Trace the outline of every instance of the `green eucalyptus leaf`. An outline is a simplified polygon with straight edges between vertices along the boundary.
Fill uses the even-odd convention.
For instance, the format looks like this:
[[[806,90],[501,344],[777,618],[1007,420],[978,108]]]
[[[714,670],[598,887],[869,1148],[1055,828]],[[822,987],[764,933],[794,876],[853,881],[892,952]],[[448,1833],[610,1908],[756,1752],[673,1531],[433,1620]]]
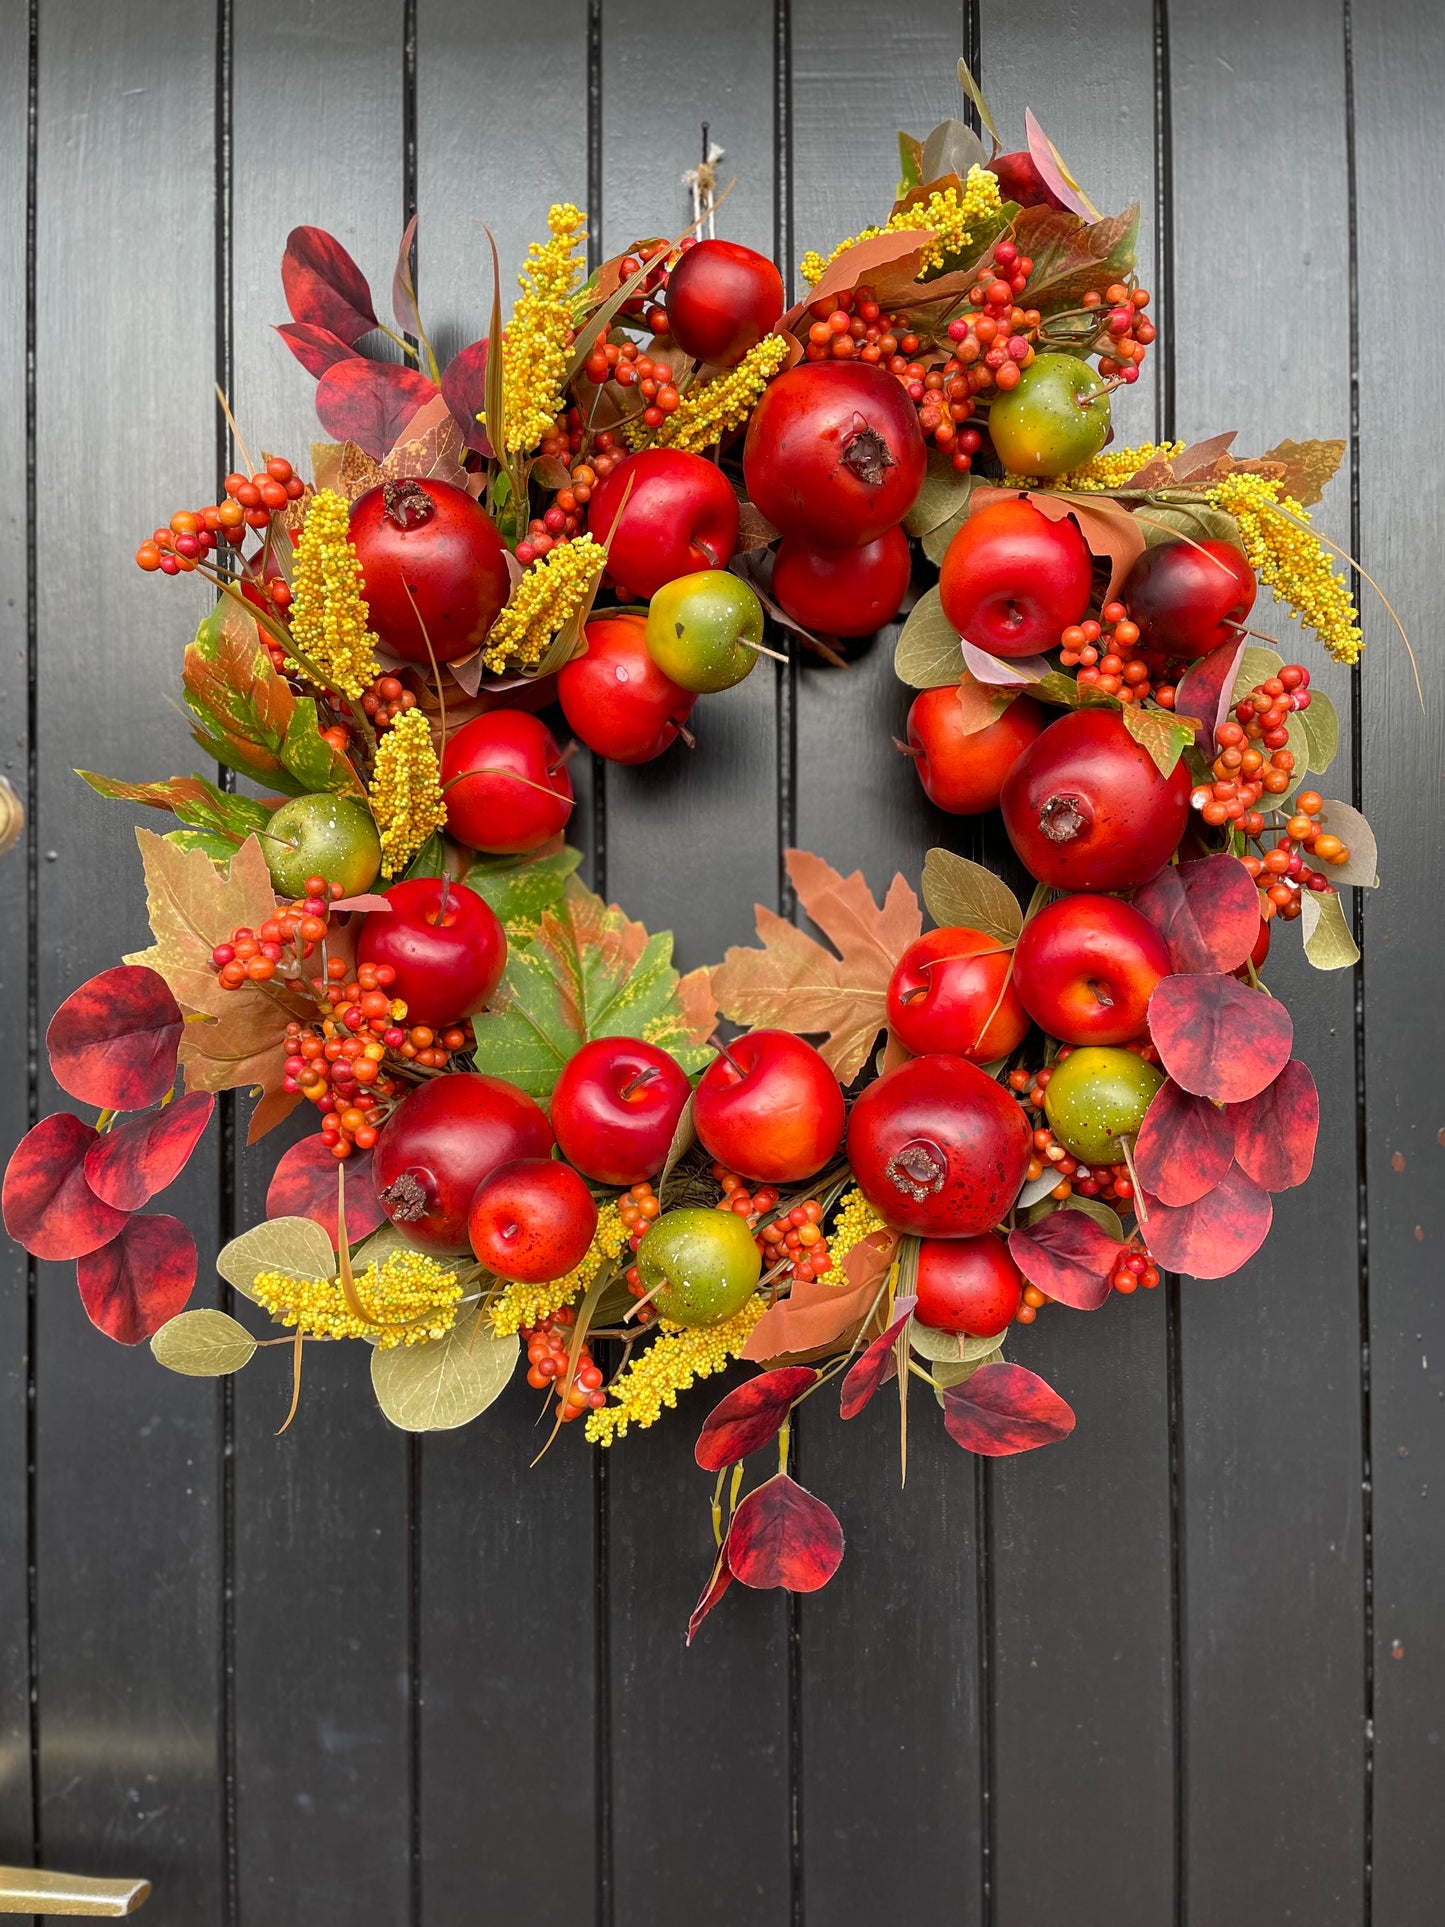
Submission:
[[[958,683],[963,666],[960,636],[943,612],[939,590],[936,584],[924,593],[906,619],[895,646],[894,667],[899,679],[913,688],[922,689]]]
[[[153,1334],[149,1344],[154,1356],[165,1368],[183,1375],[201,1377],[229,1376],[250,1362],[258,1343],[234,1318],[214,1308],[182,1312],[168,1321]]]
[[[517,1336],[499,1337],[492,1331],[490,1317],[479,1305],[466,1311],[443,1337],[413,1346],[375,1347],[370,1364],[373,1389],[383,1414],[400,1429],[417,1433],[454,1429],[470,1422],[498,1398],[514,1372],[520,1349]]]
[[[1024,923],[1021,908],[1006,884],[994,872],[939,847],[927,852],[921,880],[922,894],[929,913],[940,927],[964,926],[995,938],[1001,945],[1010,946],[1015,942]]]
[[[222,1277],[245,1296],[252,1299],[254,1278],[262,1272],[277,1272],[298,1280],[330,1279],[335,1275],[336,1259],[327,1231],[308,1217],[282,1217],[267,1220],[228,1242],[217,1258],[217,1269]]]
[[[946,1331],[924,1325],[914,1317],[908,1327],[911,1347],[920,1357],[946,1364],[967,1364],[990,1355],[999,1349],[1001,1340],[997,1334],[983,1337]]]
[[[929,456],[928,468],[921,492],[903,523],[906,534],[920,539],[941,525],[966,512],[969,497],[978,481],[971,471],[960,473],[953,469],[951,457],[935,453]]]
[[[1337,894],[1306,890],[1302,892],[1300,922],[1303,935],[1305,956],[1312,965],[1321,970],[1332,970],[1351,967],[1359,960],[1360,953],[1345,918],[1341,900]]]
[[[1205,503],[1185,505],[1148,502],[1136,513],[1147,548],[1185,539],[1198,543],[1209,541],[1225,541],[1243,552],[1243,544],[1237,521],[1226,512]]]
[[[943,1391],[967,1380],[984,1365],[1000,1362],[1003,1357],[1002,1339],[991,1340],[995,1349],[964,1362],[939,1360],[929,1360],[928,1370],[933,1382],[935,1396],[941,1407]]]
[[[1307,748],[1309,771],[1323,775],[1328,769],[1339,751],[1340,725],[1338,713],[1331,699],[1320,690],[1312,690],[1309,707],[1294,713],[1299,716]]]

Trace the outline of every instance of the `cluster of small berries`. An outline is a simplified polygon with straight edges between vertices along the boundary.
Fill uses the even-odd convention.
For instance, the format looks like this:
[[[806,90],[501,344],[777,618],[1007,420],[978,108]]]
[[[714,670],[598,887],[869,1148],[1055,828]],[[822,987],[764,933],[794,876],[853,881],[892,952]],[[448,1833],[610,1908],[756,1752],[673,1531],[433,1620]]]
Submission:
[[[645,404],[642,419],[650,427],[656,427],[679,406],[681,398],[673,369],[664,359],[653,360],[631,337],[598,345],[584,366],[588,379],[600,387],[610,380],[624,390],[635,389]]]
[[[619,1214],[629,1237],[629,1248],[635,1253],[649,1227],[661,1215],[661,1204],[651,1184],[645,1181],[634,1184],[618,1201]],[[629,1294],[635,1298],[642,1298],[646,1291],[636,1265],[631,1265],[626,1272],[626,1284]],[[651,1322],[655,1316],[655,1306],[646,1302],[630,1314],[632,1320],[640,1325]]]
[[[1150,295],[1144,288],[1113,284],[1101,295],[1094,290],[1084,295],[1083,304],[1086,309],[1108,309],[1096,346],[1104,348],[1098,366],[1102,375],[1130,384],[1138,380],[1148,346],[1155,340],[1157,331],[1142,311],[1149,305]]]
[[[1129,618],[1125,603],[1114,601],[1103,605],[1100,621],[1090,620],[1065,628],[1060,635],[1060,665],[1078,668],[1077,682],[1082,686],[1092,686],[1128,705],[1151,697],[1162,709],[1173,709],[1176,696],[1175,684],[1152,680],[1163,673],[1164,665],[1156,653],[1139,650],[1140,630]]]
[[[737,1214],[755,1231],[755,1240],[768,1274],[798,1284],[824,1277],[833,1269],[833,1260],[822,1225],[823,1209],[817,1198],[802,1200],[785,1211],[777,1212],[780,1195],[774,1186],[760,1185],[752,1191],[738,1174],[716,1162],[711,1169],[723,1192],[715,1208]]]
[[[1128,1253],[1110,1279],[1113,1290],[1127,1295],[1141,1286],[1153,1290],[1160,1282],[1160,1271],[1140,1239],[1136,1238],[1130,1240]]]
[[[620,311],[631,319],[645,322],[655,335],[664,334],[667,328],[665,309],[658,305],[658,296],[664,296],[672,268],[676,266],[682,255],[698,245],[698,237],[688,236],[674,249],[665,240],[634,243],[620,264],[620,279],[627,282],[647,261],[657,264],[623,305]]]
[[[287,1024],[282,1090],[303,1096],[321,1112],[321,1134],[327,1146],[339,1159],[374,1146],[385,1103],[399,1088],[383,1068],[386,1051],[406,1041],[405,1004],[387,995],[395,974],[390,966],[361,965],[353,981],[343,959],[328,959],[326,979],[313,982],[320,1020],[306,1025],[295,1019]]]
[[[305,485],[286,459],[274,456],[252,478],[236,472],[225,477],[225,501],[173,514],[168,527],[158,529],[136,550],[135,561],[143,571],[174,575],[190,572],[223,541],[234,547],[239,546],[244,528],[266,529],[273,513],[284,508],[303,494]],[[272,600],[283,612],[290,599],[289,587],[281,580],[269,585]]]
[[[1266,919],[1278,913],[1287,922],[1301,915],[1301,892],[1307,889],[1322,894],[1335,893],[1326,873],[1310,866],[1307,857],[1337,868],[1349,861],[1350,849],[1339,836],[1325,830],[1320,819],[1325,803],[1319,793],[1309,789],[1295,798],[1291,813],[1273,845],[1258,856],[1248,852],[1242,860],[1259,885],[1262,893],[1261,910]]]
[[[1054,1071],[1047,1066],[1035,1072],[1020,1068],[1009,1073],[1008,1084],[1028,1110],[1035,1113],[1030,1160],[1025,1177],[1033,1182],[1051,1170],[1060,1181],[1048,1195],[1061,1201],[1074,1194],[1106,1202],[1130,1204],[1135,1194],[1127,1163],[1088,1166],[1068,1153],[1055,1139],[1052,1131],[1043,1120],[1044,1096]],[[1154,1046],[1137,1040],[1123,1047],[1151,1063],[1157,1062],[1158,1053]],[[1054,1062],[1061,1063],[1071,1055],[1071,1046],[1061,1046]]]
[[[574,1374],[568,1383],[567,1369],[577,1312],[567,1305],[524,1332],[528,1362],[527,1383],[535,1389],[554,1389],[561,1405],[560,1418],[566,1423],[606,1404],[603,1372],[596,1364],[586,1341],[580,1348]]]
[[[382,730],[390,726],[406,711],[416,706],[418,699],[415,692],[405,686],[397,676],[388,673],[380,676],[369,686],[360,699],[362,709],[376,730]]]
[[[296,977],[300,960],[311,956],[327,933],[330,902],[342,895],[341,885],[329,885],[320,876],[307,879],[305,897],[278,906],[273,916],[257,928],[237,927],[228,940],[214,947],[211,960],[222,988],[239,989],[247,983],[266,983],[278,975]],[[296,961],[289,970],[284,968],[286,948],[295,948]]]
[[[585,459],[581,451],[588,438],[581,411],[572,406],[553,423],[551,432],[540,442],[538,454],[561,463],[569,472],[569,483],[557,491],[545,512],[530,519],[525,537],[516,544],[516,559],[525,567],[582,531],[586,522],[586,510],[596,484],[627,458],[628,450],[620,434],[604,429],[592,436]]]

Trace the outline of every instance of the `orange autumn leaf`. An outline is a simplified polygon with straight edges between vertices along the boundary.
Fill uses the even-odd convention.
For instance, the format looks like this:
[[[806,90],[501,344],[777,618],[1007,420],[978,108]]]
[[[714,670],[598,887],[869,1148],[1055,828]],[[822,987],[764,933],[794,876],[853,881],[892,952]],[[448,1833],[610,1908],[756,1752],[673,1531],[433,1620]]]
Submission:
[[[845,1285],[831,1285],[812,1280],[794,1284],[788,1296],[769,1308],[751,1331],[740,1356],[753,1363],[824,1355],[853,1339],[858,1328],[871,1311],[898,1249],[899,1234],[885,1230],[871,1234],[845,1253],[841,1263],[848,1281]]]

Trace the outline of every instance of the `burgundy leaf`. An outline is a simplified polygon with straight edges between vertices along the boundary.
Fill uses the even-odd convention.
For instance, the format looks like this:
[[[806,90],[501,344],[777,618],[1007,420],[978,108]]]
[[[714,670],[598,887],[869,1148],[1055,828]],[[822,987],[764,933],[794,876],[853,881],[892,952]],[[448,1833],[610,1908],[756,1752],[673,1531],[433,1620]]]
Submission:
[[[689,1647],[706,1617],[717,1604],[732,1584],[733,1576],[727,1564],[726,1548],[719,1552],[708,1581],[689,1619],[686,1640]]]
[[[1271,1197],[1237,1163],[1232,1165],[1218,1185],[1192,1204],[1176,1208],[1144,1193],[1141,1228],[1152,1258],[1160,1267],[1202,1279],[1220,1278],[1237,1270],[1261,1247],[1273,1221]]]
[[[181,1221],[165,1214],[131,1216],[117,1236],[94,1252],[79,1258],[77,1280],[82,1303],[91,1322],[109,1337],[127,1346],[141,1343],[186,1307],[196,1278],[197,1254],[193,1235]]]
[[[1244,1171],[1268,1192],[1284,1191],[1305,1181],[1312,1167],[1319,1125],[1319,1099],[1315,1081],[1306,1064],[1292,1058],[1271,1085],[1253,1098],[1228,1109],[1235,1136],[1234,1155]]]
[[[1220,1182],[1235,1157],[1235,1134],[1232,1112],[1221,1111],[1215,1105],[1168,1080],[1156,1093],[1138,1134],[1133,1155],[1143,1188],[1169,1206],[1182,1206],[1193,1203]]]
[[[340,441],[352,441],[375,460],[381,461],[400,438],[408,422],[437,392],[436,386],[416,370],[397,364],[359,358],[335,363],[320,378],[316,393],[316,413],[326,431]]]
[[[139,965],[119,965],[100,973],[75,990],[56,1011],[45,1037],[56,1081],[73,1097],[101,1108],[138,1111],[158,1102],[173,1085],[184,1019],[173,995],[159,973]]]
[[[1042,179],[1064,208],[1089,221],[1096,220],[1098,216],[1078,189],[1065,176],[1055,156],[1052,146],[1031,110],[1025,109],[1025,127],[1029,153]]]
[[[963,1449],[987,1456],[1006,1456],[1059,1441],[1073,1431],[1076,1418],[1071,1408],[1042,1378],[1020,1366],[1002,1361],[982,1366],[966,1380],[943,1391],[944,1423],[949,1434]]]
[[[1110,1281],[1125,1248],[1085,1212],[1060,1208],[1031,1225],[1015,1227],[1008,1237],[1009,1254],[1029,1282],[1055,1300],[1077,1310],[1088,1311],[1101,1307],[1110,1295]]]
[[[1218,854],[1166,867],[1158,876],[1135,892],[1132,904],[1164,937],[1176,973],[1234,972],[1250,954],[1259,935],[1259,887],[1239,859],[1229,854]]]
[[[460,350],[447,365],[441,376],[441,391],[468,447],[489,459],[493,452],[484,428],[477,418],[485,409],[485,392],[488,342],[484,338]]]
[[[102,1201],[90,1188],[84,1174],[84,1157],[98,1134],[71,1113],[60,1112],[40,1120],[18,1144],[6,1167],[0,1199],[6,1231],[32,1255],[49,1261],[78,1258],[113,1239],[126,1223],[127,1214]]]
[[[312,323],[277,324],[276,329],[295,357],[317,379],[337,362],[353,359],[363,359],[355,348],[327,329]]]
[[[1148,1017],[1150,1034],[1166,1071],[1186,1090],[1221,1102],[1236,1103],[1254,1096],[1272,1082],[1289,1058],[1293,1035],[1292,1020],[1281,1002],[1226,975],[1176,974],[1161,980],[1151,996]]]
[[[414,277],[411,257],[417,226],[417,217],[413,215],[406,228],[399,247],[392,285],[392,300],[394,317],[401,333],[418,340],[422,332],[414,295]]]
[[[787,1417],[793,1400],[819,1376],[814,1368],[794,1365],[763,1372],[726,1394],[705,1421],[695,1447],[696,1462],[705,1470],[718,1471],[760,1448],[777,1435]]]
[[[281,1156],[267,1190],[266,1207],[268,1217],[307,1216],[324,1228],[335,1246],[337,1241],[338,1161],[319,1136],[311,1135],[290,1148]],[[380,1227],[385,1215],[375,1195],[370,1151],[355,1151],[345,1162],[345,1204],[348,1241],[353,1242]]]
[[[842,1529],[831,1509],[785,1474],[779,1474],[745,1496],[734,1514],[726,1543],[727,1560],[734,1577],[752,1588],[784,1587],[795,1592],[813,1592],[827,1583],[840,1564],[844,1548]]]
[[[1201,718],[1202,727],[1196,738],[1196,745],[1212,760],[1215,752],[1217,729],[1228,716],[1239,663],[1248,639],[1242,634],[1237,641],[1221,645],[1192,664],[1176,687],[1174,708],[1177,715]]]
[[[333,236],[318,228],[308,226],[295,228],[288,237],[281,272],[287,303],[294,321],[318,325],[351,344],[379,326],[367,281],[345,248]]]
[[[916,1296],[896,1298],[893,1310],[899,1314],[883,1333],[870,1344],[845,1375],[841,1390],[841,1418],[847,1421],[862,1411],[896,1368],[896,1341],[916,1306]]]
[[[213,1092],[193,1092],[162,1108],[117,1125],[95,1139],[84,1156],[85,1179],[98,1197],[118,1210],[135,1211],[172,1182],[185,1165],[211,1118],[215,1102]]]

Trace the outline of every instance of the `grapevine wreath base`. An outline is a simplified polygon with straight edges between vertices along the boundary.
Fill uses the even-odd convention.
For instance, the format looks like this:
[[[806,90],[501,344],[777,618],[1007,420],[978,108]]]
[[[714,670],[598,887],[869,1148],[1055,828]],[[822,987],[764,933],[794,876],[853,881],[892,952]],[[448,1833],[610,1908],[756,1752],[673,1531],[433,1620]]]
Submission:
[[[1064,1439],[1074,1413],[1025,1363],[1029,1324],[1157,1286],[1163,1270],[1214,1279],[1243,1265],[1269,1234],[1273,1196],[1309,1175],[1319,1107],[1284,1004],[1266,988],[1271,940],[1293,924],[1321,969],[1355,959],[1338,886],[1376,882],[1369,826],[1319,788],[1339,735],[1330,701],[1250,623],[1261,580],[1344,662],[1361,646],[1347,584],[1308,519],[1343,445],[1291,442],[1246,461],[1226,434],[1194,445],[1114,447],[1110,400],[1136,380],[1155,332],[1132,263],[1138,210],[1101,219],[1030,115],[1027,149],[990,157],[958,121],[899,144],[905,178],[883,225],[804,262],[808,298],[789,308],[776,266],[730,241],[647,239],[583,279],[583,215],[554,207],[509,319],[439,368],[418,311],[404,236],[385,329],[364,276],[331,236],[298,228],[281,268],[292,319],[278,331],[318,384],[311,484],[282,456],[244,457],[218,503],[178,512],[137,551],[142,569],[215,587],[181,671],[196,744],[229,774],[131,783],[81,771],[92,788],[177,819],[139,837],[154,944],[75,990],[47,1032],[56,1081],[97,1119],[54,1113],[21,1141],[3,1180],[6,1228],[39,1259],[72,1259],[92,1323],[182,1374],[225,1375],[283,1346],[295,1416],[309,1344],[362,1340],[382,1412],[413,1432],[467,1424],[520,1372],[554,1417],[607,1448],[736,1359],[759,1367],[711,1410],[697,1441],[719,1549],[688,1636],[731,1583],[816,1589],[843,1557],[838,1518],[788,1476],[791,1412],[835,1381],[843,1421],[919,1379],[963,1450],[998,1456]],[[915,887],[897,875],[883,897],[802,850],[787,861],[811,933],[759,907],[756,945],[679,977],[670,945],[583,887],[564,836],[573,801],[563,736],[620,763],[691,753],[693,704],[753,671],[766,633],[845,668],[849,641],[908,609],[895,666],[915,691],[905,748],[930,799],[960,816],[995,808],[1036,887],[1026,906],[991,872],[937,848]],[[197,1247],[182,1221],[143,1208],[179,1175],[226,1089],[252,1091],[251,1141],[306,1104],[320,1127],[279,1158],[263,1221],[220,1254],[233,1312],[191,1308]],[[778,1471],[744,1490],[748,1459],[777,1441]],[[406,350],[401,363],[365,351],[383,333]]]

